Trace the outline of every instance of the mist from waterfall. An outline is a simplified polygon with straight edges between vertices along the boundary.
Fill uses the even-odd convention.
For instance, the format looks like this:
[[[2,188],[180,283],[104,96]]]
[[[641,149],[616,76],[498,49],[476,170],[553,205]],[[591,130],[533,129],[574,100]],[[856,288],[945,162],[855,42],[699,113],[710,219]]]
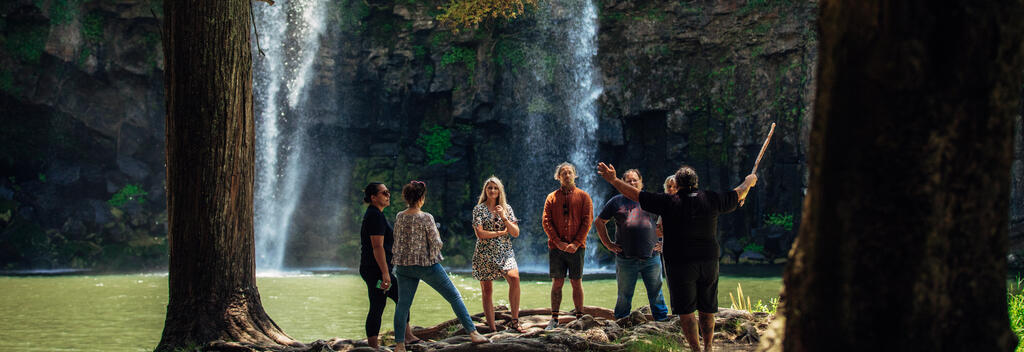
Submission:
[[[310,118],[303,104],[307,98],[314,64],[326,22],[324,0],[284,0],[270,6],[254,6],[254,12],[259,38],[259,47],[253,42],[254,68],[254,88],[257,136],[256,140],[255,221],[256,267],[261,271],[282,270],[294,212],[300,200],[307,176],[309,143],[306,139]],[[265,56],[258,53],[261,47]]]
[[[518,84],[523,90],[516,99],[526,108],[526,124],[522,144],[525,159],[517,176],[521,190],[516,190],[516,196],[525,208],[530,236],[546,236],[540,226],[542,208],[546,195],[558,188],[558,182],[553,179],[555,166],[564,161],[574,164],[578,172],[577,186],[590,194],[596,214],[604,204],[601,190],[603,185],[595,171],[598,142],[596,134],[598,127],[596,99],[601,95],[603,89],[599,81],[599,73],[596,66],[598,21],[596,8],[592,1],[566,0],[554,0],[541,3],[537,16],[536,40],[528,45],[531,59],[527,73]],[[529,271],[545,271],[546,248],[537,244],[543,240],[517,242],[516,251]],[[593,257],[599,244],[594,234],[588,237],[586,271],[597,269]]]

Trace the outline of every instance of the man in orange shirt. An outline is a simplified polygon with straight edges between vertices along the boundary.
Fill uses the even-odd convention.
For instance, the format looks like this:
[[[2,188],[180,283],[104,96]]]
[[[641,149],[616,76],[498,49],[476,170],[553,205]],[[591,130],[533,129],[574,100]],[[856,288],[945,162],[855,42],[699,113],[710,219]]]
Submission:
[[[554,329],[558,324],[559,309],[562,298],[562,288],[567,272],[572,287],[576,318],[582,316],[583,300],[582,276],[586,239],[593,217],[592,201],[589,194],[575,186],[576,168],[568,162],[564,162],[556,168],[554,178],[560,182],[561,187],[548,195],[545,201],[542,224],[548,237],[549,257],[549,272],[553,282],[551,293],[551,309],[552,319],[545,330]]]

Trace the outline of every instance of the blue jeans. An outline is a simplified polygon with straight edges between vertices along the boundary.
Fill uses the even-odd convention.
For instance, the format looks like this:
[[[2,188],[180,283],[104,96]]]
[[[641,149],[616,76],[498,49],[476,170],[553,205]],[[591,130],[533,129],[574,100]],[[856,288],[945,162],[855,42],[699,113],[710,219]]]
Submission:
[[[631,304],[638,275],[643,279],[654,320],[660,321],[667,318],[668,309],[665,303],[661,290],[662,282],[661,277],[662,269],[660,255],[656,253],[651,258],[633,258],[627,259],[616,256],[616,274],[618,293],[614,314],[617,319],[628,316],[631,311]]]
[[[447,275],[443,267],[439,263],[431,266],[396,266],[395,273],[398,280],[398,290],[399,297],[394,317],[395,342],[405,342],[405,330],[410,308],[418,285],[421,280],[437,291],[444,299],[448,301],[460,322],[467,332],[474,332],[476,328],[463,302],[460,294]]]

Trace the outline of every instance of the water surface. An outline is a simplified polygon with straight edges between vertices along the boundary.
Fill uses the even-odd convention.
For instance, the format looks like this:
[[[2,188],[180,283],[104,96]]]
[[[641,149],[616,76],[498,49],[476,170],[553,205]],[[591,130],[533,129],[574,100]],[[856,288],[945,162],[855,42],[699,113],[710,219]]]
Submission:
[[[117,275],[41,277],[0,277],[0,333],[0,351],[151,351],[160,340],[167,301],[167,274]],[[343,274],[319,274],[259,277],[257,281],[266,311],[285,332],[302,342],[339,337],[357,339],[364,338],[363,325],[368,304],[365,285],[357,275]],[[777,297],[781,286],[781,278],[767,275],[734,276],[724,269],[719,288],[719,302],[721,306],[729,307],[729,291],[735,295],[737,283],[742,283],[744,293],[754,301]],[[414,302],[411,317],[412,325],[429,326],[454,317],[449,306],[435,291],[421,283]],[[531,276],[522,282],[522,309],[549,307],[550,282],[541,277]],[[585,304],[613,308],[616,297],[615,279],[584,280]],[[479,283],[466,275],[453,275],[453,281],[462,294],[471,313],[482,312]],[[507,283],[495,281],[495,304],[507,304]],[[391,318],[394,313],[394,304],[389,302],[384,314],[382,332],[392,329]],[[638,283],[633,302],[634,309],[647,304],[642,284]],[[564,288],[562,309],[572,309],[571,289],[567,283]]]

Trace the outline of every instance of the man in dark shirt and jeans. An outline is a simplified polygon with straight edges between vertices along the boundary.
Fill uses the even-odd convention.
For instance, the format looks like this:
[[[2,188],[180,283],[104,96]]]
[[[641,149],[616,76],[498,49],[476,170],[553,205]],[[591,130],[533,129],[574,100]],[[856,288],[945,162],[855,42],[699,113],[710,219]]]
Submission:
[[[615,319],[620,319],[629,316],[635,287],[638,276],[643,280],[653,318],[658,321],[666,320],[668,311],[661,290],[662,283],[661,276],[662,269],[661,260],[657,247],[659,237],[655,230],[658,216],[641,209],[638,202],[628,199],[621,195],[616,195],[608,201],[594,222],[595,227],[602,243],[609,251],[615,253],[616,273],[618,292],[614,312]],[[642,177],[637,169],[631,169],[624,172],[622,180],[636,189],[643,189]],[[614,219],[616,226],[616,238],[613,243],[607,234],[606,223]]]
[[[714,315],[718,309],[717,297],[719,244],[716,238],[718,215],[734,211],[757,181],[756,174],[747,175],[744,182],[731,191],[717,192],[698,190],[698,178],[694,168],[684,165],[675,174],[678,191],[673,195],[643,192],[618,179],[614,166],[598,163],[598,173],[627,198],[639,202],[642,209],[662,216],[664,235],[663,251],[671,298],[673,313],[680,316],[680,326],[692,350],[699,351],[697,322],[692,311],[700,310],[700,334],[704,341],[704,351],[711,351],[714,328]]]

